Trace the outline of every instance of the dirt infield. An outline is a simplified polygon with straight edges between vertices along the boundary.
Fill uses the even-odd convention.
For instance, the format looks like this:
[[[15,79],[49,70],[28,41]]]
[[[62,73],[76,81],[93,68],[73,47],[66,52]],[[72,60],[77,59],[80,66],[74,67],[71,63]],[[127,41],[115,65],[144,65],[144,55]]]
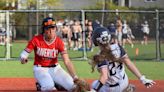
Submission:
[[[7,92],[11,91],[14,92],[12,91],[18,92],[19,89],[19,92],[24,92],[28,91],[32,92],[31,91],[35,92],[36,91],[35,86],[35,80],[32,78],[0,78],[0,92],[4,92],[3,91]],[[134,92],[164,92],[164,80],[158,80],[154,81],[156,82],[156,85],[155,85],[151,88],[148,89],[144,86],[137,80],[130,80],[130,83],[135,85],[136,87],[136,91]],[[92,79],[85,79],[90,83],[94,80]]]

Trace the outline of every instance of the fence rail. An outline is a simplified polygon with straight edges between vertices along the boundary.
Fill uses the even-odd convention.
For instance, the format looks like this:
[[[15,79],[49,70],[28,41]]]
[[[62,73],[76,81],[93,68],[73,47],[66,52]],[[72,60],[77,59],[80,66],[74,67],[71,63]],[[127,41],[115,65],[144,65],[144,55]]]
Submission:
[[[164,53],[163,47],[164,29],[164,10],[144,11],[146,10],[0,10],[0,14],[5,14],[4,18],[1,18],[0,23],[0,24],[5,26],[7,36],[6,36],[8,40],[5,48],[4,55],[0,55],[0,60],[8,60],[13,59],[12,54],[13,48],[11,48],[9,38],[10,40],[10,32],[12,28],[10,27],[14,27],[16,29],[17,35],[19,34],[20,37],[16,36],[18,37],[17,38],[12,40],[19,40],[17,39],[28,40],[24,38],[24,36],[29,37],[28,39],[29,40],[31,36],[27,34],[33,34],[32,36],[36,34],[39,34],[40,25],[41,26],[40,21],[43,17],[47,16],[48,13],[53,13],[54,17],[58,18],[60,14],[60,18],[72,20],[76,18],[80,20],[81,22],[83,32],[84,31],[86,26],[85,25],[85,21],[86,19],[97,20],[101,21],[102,19],[106,19],[100,24],[105,24],[102,26],[108,26],[110,22],[114,22],[117,15],[122,16],[124,20],[128,20],[130,26],[131,26],[135,36],[136,36],[136,41],[134,42],[140,42],[142,38],[141,33],[138,31],[141,23],[145,20],[146,20],[151,23],[149,23],[151,31],[150,32],[150,38],[155,46],[153,49],[155,50],[150,53],[156,54],[151,57],[153,60],[154,58],[159,61],[164,58],[163,54],[161,53]],[[82,54],[81,58],[86,59],[88,59],[88,54],[87,49],[82,50]],[[82,47],[87,48],[87,42],[85,41],[83,42],[84,46]],[[25,20],[23,21],[22,21],[21,25],[16,22],[21,19]],[[20,17],[20,19],[18,17],[14,17],[14,14],[19,14],[20,12],[20,15],[16,15]],[[84,32],[82,35],[84,39],[86,35]],[[3,49],[1,45],[0,50]],[[104,12],[105,16],[102,16]],[[27,30],[28,31],[23,31],[23,30]],[[140,58],[143,59],[145,58]]]

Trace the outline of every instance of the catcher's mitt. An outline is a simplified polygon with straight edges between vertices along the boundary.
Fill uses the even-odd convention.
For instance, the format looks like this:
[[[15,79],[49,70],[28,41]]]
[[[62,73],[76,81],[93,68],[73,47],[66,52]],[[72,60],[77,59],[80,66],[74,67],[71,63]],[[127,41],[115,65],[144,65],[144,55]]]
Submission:
[[[85,92],[90,91],[90,86],[85,80],[81,79],[78,79],[74,80],[74,82],[76,86],[74,90],[72,91],[75,92]]]

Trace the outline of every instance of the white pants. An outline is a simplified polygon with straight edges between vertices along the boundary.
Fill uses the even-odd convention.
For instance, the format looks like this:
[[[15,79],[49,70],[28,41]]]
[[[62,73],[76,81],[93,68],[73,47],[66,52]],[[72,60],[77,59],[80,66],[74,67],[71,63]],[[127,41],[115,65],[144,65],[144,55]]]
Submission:
[[[119,79],[119,84],[120,85],[111,87],[107,84],[104,84],[99,90],[98,92],[123,92],[123,89],[124,91],[127,87],[129,82],[128,83],[128,78],[126,74],[125,73],[125,78],[120,80]],[[97,85],[98,80],[96,80],[92,83],[92,87],[93,89],[96,88],[96,83]]]
[[[34,76],[39,84],[41,85],[41,90],[44,91],[50,91],[54,89],[54,82],[60,85],[66,89],[67,91],[71,91],[74,87],[74,83],[72,78],[59,64],[55,67],[45,67],[35,66],[35,64],[33,68]]]

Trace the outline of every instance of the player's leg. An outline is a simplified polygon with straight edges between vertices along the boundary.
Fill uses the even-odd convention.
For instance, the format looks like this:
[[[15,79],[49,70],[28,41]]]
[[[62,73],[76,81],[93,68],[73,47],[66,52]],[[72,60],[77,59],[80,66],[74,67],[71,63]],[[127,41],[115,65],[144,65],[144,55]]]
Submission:
[[[125,74],[122,80],[120,80],[119,85],[121,92],[122,92],[127,88],[129,83],[128,78],[129,77]]]
[[[128,84],[128,78],[126,74],[125,74],[122,79],[119,80],[118,83],[112,84],[113,83],[109,84],[111,83],[107,84],[105,84],[109,86],[109,92],[122,92],[127,88]]]
[[[123,92],[128,86],[128,78],[126,74],[125,75],[122,80],[121,80],[117,83],[113,84],[107,83],[102,86],[99,90],[98,92]],[[92,85],[92,89],[94,89],[99,86],[98,80],[97,80],[93,82]]]
[[[51,77],[48,71],[49,71],[49,68],[42,67],[34,66],[33,70],[34,72],[34,77],[35,77],[37,82],[38,82],[39,85],[36,86],[39,86],[40,84],[41,90],[42,91],[50,91],[55,90],[54,85],[53,79]]]
[[[51,72],[51,75],[53,79],[55,82],[56,83],[60,85],[66,89],[67,91],[71,91],[74,87],[74,83],[72,77],[59,65],[57,65],[53,70],[53,72]]]

